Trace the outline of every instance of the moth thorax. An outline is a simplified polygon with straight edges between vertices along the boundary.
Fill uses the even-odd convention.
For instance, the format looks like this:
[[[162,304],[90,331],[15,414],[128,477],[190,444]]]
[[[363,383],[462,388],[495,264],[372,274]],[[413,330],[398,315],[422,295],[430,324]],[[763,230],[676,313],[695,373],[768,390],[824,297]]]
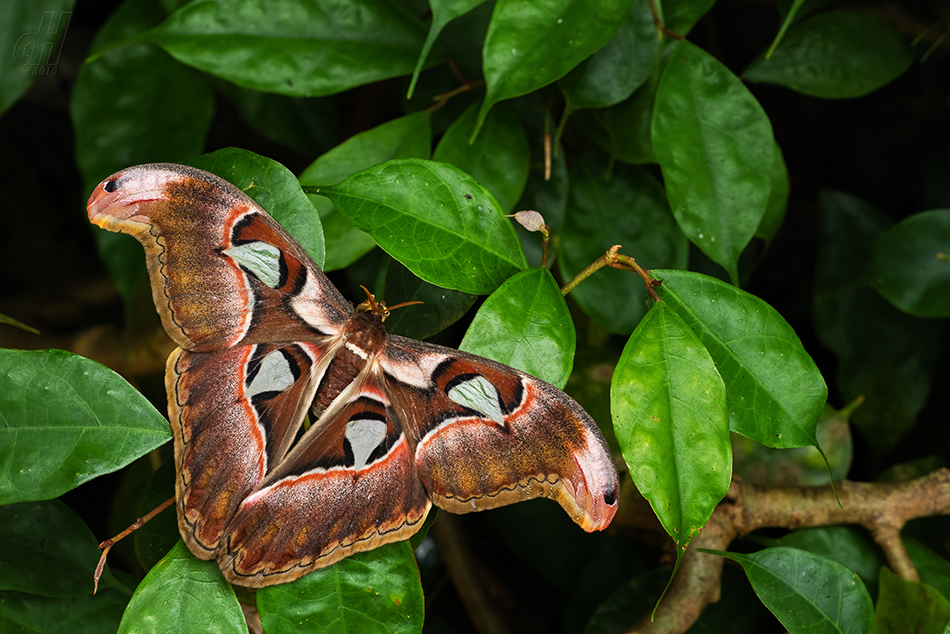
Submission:
[[[382,317],[378,313],[367,312],[363,313],[356,313],[347,323],[344,334],[347,345],[350,349],[357,348],[363,351],[368,358],[384,346],[387,334],[382,322]]]

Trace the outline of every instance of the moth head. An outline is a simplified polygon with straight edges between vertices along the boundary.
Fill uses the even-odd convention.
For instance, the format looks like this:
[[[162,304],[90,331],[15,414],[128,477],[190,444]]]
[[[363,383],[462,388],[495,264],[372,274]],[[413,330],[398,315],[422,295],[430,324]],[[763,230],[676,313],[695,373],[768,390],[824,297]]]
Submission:
[[[388,308],[385,303],[380,301],[375,300],[375,296],[365,287],[361,286],[368,298],[356,306],[356,312],[361,313],[370,312],[380,316],[381,321],[384,321],[390,314],[392,310],[406,306],[424,303],[420,301],[414,301],[404,302]]]

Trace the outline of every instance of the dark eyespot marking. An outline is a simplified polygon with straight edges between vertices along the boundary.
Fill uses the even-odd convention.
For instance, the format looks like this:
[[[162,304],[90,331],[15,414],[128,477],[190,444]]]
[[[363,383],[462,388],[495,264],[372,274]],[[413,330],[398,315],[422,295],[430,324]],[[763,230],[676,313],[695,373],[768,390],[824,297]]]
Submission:
[[[607,505],[610,506],[614,504],[617,498],[617,494],[616,489],[612,489],[604,493],[604,500]]]
[[[118,184],[116,180],[109,180],[104,184],[103,189],[108,193],[112,193],[118,189]]]

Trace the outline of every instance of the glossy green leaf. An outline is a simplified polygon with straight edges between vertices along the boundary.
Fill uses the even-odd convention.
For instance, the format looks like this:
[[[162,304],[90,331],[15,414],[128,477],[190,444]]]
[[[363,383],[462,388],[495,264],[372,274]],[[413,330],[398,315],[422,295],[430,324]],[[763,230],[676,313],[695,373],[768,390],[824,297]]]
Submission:
[[[303,631],[318,633],[358,632],[362,634],[419,633],[422,629],[424,606],[421,584],[412,551],[407,540],[348,557],[329,567],[318,570],[292,583],[268,587],[258,591],[257,602],[264,631],[270,634],[296,633]]]
[[[398,118],[356,135],[317,158],[299,177],[300,184],[310,186],[319,186],[336,183],[356,172],[391,159],[412,158],[428,158],[430,151],[430,114],[423,111]],[[311,195],[310,198],[320,213],[328,247],[324,270],[329,271],[344,268],[375,247],[375,243],[369,235],[358,229],[323,196]]]
[[[716,0],[669,0],[662,2],[663,12],[662,18],[665,27],[680,35],[685,36],[689,33],[695,24],[714,5]]]
[[[650,274],[664,282],[656,290],[661,299],[670,304],[700,339],[716,363],[716,367],[726,386],[729,421],[732,430],[769,447],[797,447],[817,444],[815,428],[827,398],[827,387],[819,370],[790,325],[772,308],[762,300],[720,280],[692,272],[654,269]]]
[[[848,401],[863,395],[866,401],[853,415],[852,422],[861,429],[876,458],[881,459],[914,424],[931,388],[934,369],[943,355],[943,329],[936,320],[916,318],[899,311],[869,287],[874,242],[886,229],[890,222],[879,211],[860,200],[842,193],[825,190],[819,194],[820,239],[815,275],[816,282],[814,306],[815,328],[821,340],[836,356],[838,361],[837,378],[841,399]]]
[[[880,568],[887,563],[880,549],[865,529],[855,526],[822,526],[796,530],[776,540],[765,540],[765,544],[801,549],[834,561],[854,572],[859,576],[872,593],[876,593]]]
[[[633,481],[644,498],[648,500],[664,528],[677,544],[679,553],[697,535],[727,491],[731,480],[732,459],[725,389],[714,362],[700,340],[680,317],[678,307],[662,300],[651,308],[628,340],[611,382],[611,412],[615,432]]]
[[[118,634],[150,632],[177,633],[242,634],[248,631],[242,611],[231,587],[225,580],[216,562],[199,560],[190,553],[184,543],[180,541],[158,564],[152,568],[137,588],[123,616]]]
[[[438,287],[421,280],[396,261],[391,261],[387,269],[384,298],[389,306],[411,301],[421,301],[424,305],[401,308],[393,312],[385,322],[388,332],[418,339],[423,339],[439,332],[462,318],[477,300],[477,296],[449,289]]]
[[[0,58],[0,116],[24,94],[38,76],[60,74],[60,64],[64,36],[69,32],[68,28],[72,18],[72,10],[75,0],[8,0],[4,4],[4,19],[0,21],[0,50],[6,51]]]
[[[877,290],[890,302],[905,312],[922,317],[950,317],[950,209],[940,209],[916,214],[891,227],[880,236],[874,246],[874,254],[871,274]]]
[[[516,233],[493,196],[470,176],[451,165],[415,159],[390,161],[356,173],[334,186],[320,188],[319,193],[325,196],[359,228],[370,234],[378,245],[422,279],[433,284],[473,294],[484,294],[492,291],[513,274],[528,267]]]
[[[629,98],[649,77],[660,48],[660,42],[648,0],[633,0],[623,21],[614,37],[602,48],[575,68],[558,83],[567,101],[566,109],[570,111],[585,108],[602,108],[612,106]]]
[[[908,581],[897,576],[886,567],[880,569],[880,590],[875,610],[874,627],[874,634],[939,634],[945,632],[950,620],[950,602],[939,591],[924,583]]]
[[[851,469],[853,457],[853,440],[848,420],[851,411],[840,412],[826,404],[816,428],[817,445],[822,451],[813,446],[777,449],[765,446],[738,434],[733,434],[734,472],[750,484],[777,486],[825,486],[831,481],[843,480]]]
[[[429,0],[429,5],[432,13],[432,17],[428,32],[414,69],[407,93],[407,99],[411,99],[420,73],[434,44],[445,27],[451,21],[467,13],[486,0]]]
[[[76,132],[76,159],[83,176],[83,191],[88,193],[103,179],[123,168],[148,162],[182,162],[200,154],[213,111],[213,94],[205,78],[193,70],[179,64],[155,47],[144,43],[112,51],[95,61],[81,66],[71,100],[71,113]],[[126,299],[147,280],[143,254],[140,244],[130,236],[97,230],[95,234],[101,256],[112,278]],[[92,51],[101,51],[121,39],[157,24],[165,15],[156,1],[145,0],[122,4],[92,42]],[[122,87],[120,96],[116,94],[117,86]]]
[[[566,281],[571,279],[600,257],[614,244],[623,245],[621,253],[632,256],[644,267],[686,267],[689,245],[670,213],[664,192],[656,177],[647,169],[617,164],[609,181],[605,180],[607,161],[587,156],[575,163],[570,173],[571,189],[559,263],[562,276]],[[647,294],[643,281],[635,274],[605,267],[584,281],[571,292],[571,297],[598,323],[612,332],[630,333],[647,310]]]
[[[582,0],[542,0],[538,2],[526,3],[520,0],[500,0],[496,4],[484,45],[483,59],[486,93],[477,119],[475,133],[479,130],[490,108],[499,101],[527,94],[560,79],[579,63],[602,47],[614,36],[630,6],[630,0],[604,0],[595,4]]]
[[[4,546],[0,551],[0,590],[21,592],[48,597],[78,597],[91,595],[93,591],[93,574],[99,558],[98,541],[80,517],[58,499],[42,502],[11,504],[0,507],[0,541]],[[100,588],[110,587],[125,592],[126,599],[130,591],[116,581],[107,570],[100,582]]]
[[[226,148],[202,156],[190,163],[195,167],[211,172],[225,179],[243,191],[275,218],[307,252],[317,265],[323,267],[325,248],[319,214],[310,200],[303,192],[295,176],[284,166],[273,160],[242,149]]]
[[[433,160],[449,163],[468,173],[493,194],[507,214],[518,210],[513,207],[522,195],[528,177],[530,153],[527,137],[517,117],[507,108],[501,107],[495,108],[485,121],[477,138],[470,144],[478,107],[474,104],[448,128],[433,153]]]
[[[858,634],[870,632],[873,615],[872,601],[861,579],[850,570],[834,561],[798,549],[781,547],[766,549],[749,555],[727,552],[704,551],[734,560],[742,566],[757,596],[791,634],[803,633],[814,634]]]
[[[728,69],[704,51],[686,42],[681,42],[674,50],[662,76],[657,91],[652,127],[653,146],[661,167],[672,211],[684,234],[712,260],[725,268],[734,283],[738,280],[738,259],[759,225],[768,204],[775,153],[775,144],[769,119],[756,99]]]
[[[613,107],[579,112],[573,117],[598,146],[609,152],[611,159],[637,165],[657,162],[651,137],[652,121],[656,92],[661,74],[662,64],[655,63],[644,85],[637,89],[630,98]]]
[[[304,0],[283,0],[277,3],[266,0],[205,0],[184,5],[160,25],[138,38],[158,44],[179,61],[247,88],[288,95],[309,97],[334,94],[364,84],[411,73],[424,39],[424,28],[411,14],[396,4],[377,0],[337,0],[318,4]]]
[[[939,591],[946,599],[950,600],[950,561],[938,555],[933,551],[915,539],[903,535],[904,545],[919,575],[921,582],[925,583]]]
[[[168,422],[144,397],[115,372],[91,360],[59,350],[32,351],[0,350],[0,504],[54,498],[97,476],[116,471],[169,440],[171,436]]]
[[[792,27],[769,59],[759,58],[742,74],[745,80],[779,84],[808,95],[825,98],[849,98],[860,97],[889,83],[905,72],[913,59],[910,47],[902,35],[892,26],[866,13],[854,11],[838,11],[819,14]]]
[[[50,598],[15,592],[0,592],[0,632],[26,632],[33,634],[59,634],[67,631],[71,634],[99,634],[116,631],[128,600],[128,595],[115,590],[104,590],[100,587],[98,594],[66,598]]]
[[[532,268],[510,278],[485,300],[475,317],[460,345],[461,350],[488,357],[526,372],[563,389],[572,370],[576,341],[574,325],[566,303],[551,272],[545,268]]]

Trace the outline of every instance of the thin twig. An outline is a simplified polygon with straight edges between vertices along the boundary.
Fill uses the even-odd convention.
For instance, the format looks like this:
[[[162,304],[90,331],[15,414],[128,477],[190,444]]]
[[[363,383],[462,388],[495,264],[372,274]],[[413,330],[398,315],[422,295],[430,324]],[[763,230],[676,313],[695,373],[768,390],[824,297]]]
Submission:
[[[614,245],[603,255],[576,276],[561,289],[562,295],[566,296],[570,292],[578,285],[598,270],[606,266],[621,270],[635,272],[643,279],[650,297],[656,302],[660,300],[654,289],[657,286],[661,285],[661,281],[651,277],[648,271],[639,266],[633,257],[617,254],[622,245]]]
[[[654,0],[648,0],[652,15],[655,27],[660,35],[667,35],[677,40],[685,41],[685,38],[681,35],[667,28],[662,22],[659,17],[659,14],[655,4]]]
[[[486,81],[484,79],[476,80],[468,80],[461,72],[453,60],[449,59],[449,66],[455,76],[462,85],[446,93],[434,96],[433,99],[436,103],[426,110],[431,113],[445,106],[451,98],[474,88],[484,86]]]
[[[175,497],[173,496],[161,504],[146,515],[137,519],[133,524],[117,535],[100,543],[99,548],[103,551],[94,574],[94,594],[97,592],[99,579],[101,578],[109,551],[115,544],[123,539],[152,519],[175,502]]]

